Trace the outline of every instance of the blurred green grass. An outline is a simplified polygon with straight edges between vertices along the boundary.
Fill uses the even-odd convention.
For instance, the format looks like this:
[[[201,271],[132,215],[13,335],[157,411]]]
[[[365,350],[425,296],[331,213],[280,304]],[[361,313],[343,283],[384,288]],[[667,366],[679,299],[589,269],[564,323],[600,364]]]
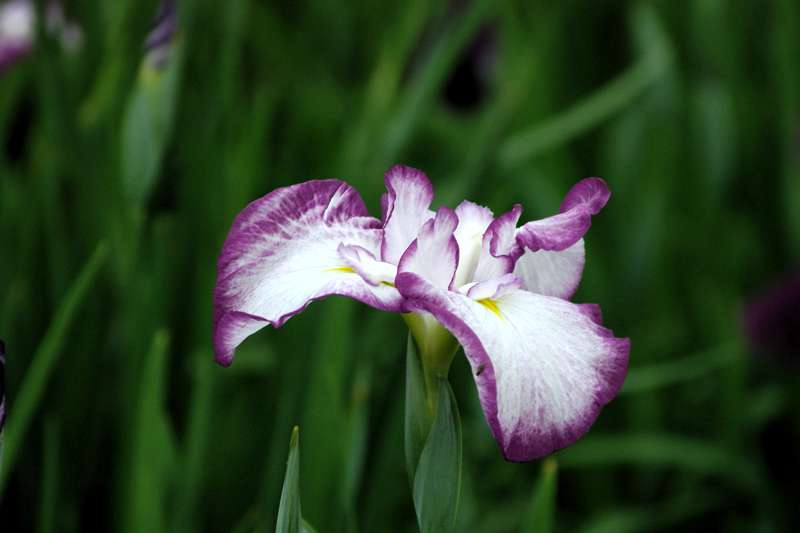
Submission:
[[[245,342],[230,370],[214,366],[211,353],[211,299],[217,254],[234,215],[248,202],[278,186],[312,178],[337,177],[354,184],[376,214],[384,170],[397,161],[424,169],[434,182],[438,200],[453,205],[465,196],[501,212],[520,201],[527,220],[551,214],[571,184],[589,174],[606,178],[613,198],[587,236],[587,268],[576,300],[601,303],[606,323],[632,340],[631,373],[620,397],[605,408],[596,426],[579,444],[556,455],[557,474],[540,466],[503,463],[483,419],[468,369],[458,358],[451,379],[462,410],[465,466],[459,529],[490,533],[551,527],[553,531],[788,531],[798,526],[799,374],[750,354],[739,329],[745,299],[797,264],[800,253],[800,8],[794,0],[728,3],[719,0],[667,2],[456,2],[457,7],[420,1],[284,3],[180,1],[179,52],[165,70],[142,75],[143,45],[157,2],[68,2],[67,13],[84,27],[83,49],[70,55],[48,40],[0,78],[0,332],[7,345],[8,422],[3,470],[2,516],[14,531],[271,531],[275,526],[292,426],[301,426],[300,482],[304,517],[321,531],[414,531],[415,522],[402,445],[405,330],[401,320],[337,298],[315,304],[279,331],[264,331]],[[452,91],[478,95],[454,105]],[[136,122],[149,104],[156,120]],[[475,79],[455,76],[465,68]]]

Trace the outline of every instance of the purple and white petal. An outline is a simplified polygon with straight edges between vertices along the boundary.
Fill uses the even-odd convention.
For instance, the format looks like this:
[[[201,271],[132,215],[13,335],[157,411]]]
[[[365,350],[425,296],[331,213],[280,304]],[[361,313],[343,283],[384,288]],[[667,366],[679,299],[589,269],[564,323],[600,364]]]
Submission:
[[[459,293],[440,289],[413,274],[400,273],[395,282],[411,307],[428,311],[457,338],[470,362],[487,421],[506,458],[515,461],[532,460],[569,445],[581,437],[596,419],[601,408],[615,396],[622,384],[628,364],[629,340],[614,337],[612,332],[596,323],[597,314],[594,307],[580,307],[564,300],[519,290],[509,292],[496,299],[477,301]]]
[[[483,237],[481,253],[473,279],[475,281],[487,281],[512,272],[516,261],[523,251],[515,239],[516,231],[516,226],[522,211],[521,205],[517,204],[510,211],[499,216],[488,227]]]
[[[540,250],[535,252],[527,250],[517,261],[513,272],[522,280],[524,289],[535,293],[567,299],[571,298],[577,289],[581,279],[585,262],[584,239],[579,239],[576,243],[561,251]]]
[[[340,257],[345,265],[351,268],[356,272],[369,284],[375,286],[382,284],[394,285],[394,280],[397,273],[397,266],[377,260],[373,254],[360,246],[341,244],[338,249]]]
[[[591,225],[591,218],[601,210],[610,197],[609,189],[603,180],[599,178],[587,178],[576,184],[568,193],[561,205],[559,214],[543,219],[527,223],[517,230],[517,240],[528,249],[532,251],[544,250],[553,251],[563,250],[571,246],[581,239]]]
[[[493,213],[487,208],[465,200],[456,208],[455,212],[458,217],[458,225],[454,234],[459,247],[459,262],[456,273],[454,285],[459,287],[469,282],[473,279],[481,253],[484,234],[493,220]]]
[[[522,288],[522,282],[515,274],[506,274],[500,277],[485,281],[471,283],[459,289],[459,292],[466,295],[474,300],[479,300],[496,299],[512,291]]]
[[[459,259],[459,249],[454,233],[458,223],[458,218],[453,210],[446,207],[440,207],[434,218],[427,221],[419,231],[419,235],[410,245],[399,261],[397,271],[414,273],[423,277],[435,286],[444,289],[452,288],[454,278]]]
[[[433,200],[433,187],[425,174],[417,169],[400,165],[396,165],[387,171],[384,179],[387,191],[382,197],[381,202],[384,227],[383,241],[381,245],[381,260],[397,265],[400,258],[417,235],[423,224],[435,214],[428,208]]]
[[[382,234],[380,221],[369,216],[361,198],[354,189],[339,180],[313,180],[274,191],[249,205],[235,220],[224,245],[217,266],[218,274],[214,297],[215,348],[217,360],[224,365],[230,364],[235,347],[246,337],[268,324],[278,327],[313,301],[331,295],[348,296],[382,310],[397,311],[401,310],[401,298],[396,288],[383,284],[374,286],[364,280],[340,255],[340,244],[357,246],[375,256],[379,253]]]

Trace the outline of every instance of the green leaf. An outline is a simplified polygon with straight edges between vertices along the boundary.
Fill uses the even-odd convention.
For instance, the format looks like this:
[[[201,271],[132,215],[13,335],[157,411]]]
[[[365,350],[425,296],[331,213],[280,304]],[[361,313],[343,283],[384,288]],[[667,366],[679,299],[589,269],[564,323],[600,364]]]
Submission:
[[[457,405],[451,387],[446,379],[440,379],[437,410],[431,430],[421,454],[414,481],[413,498],[421,533],[446,533],[454,530],[460,497],[462,457],[462,429]]]
[[[212,431],[209,413],[213,412],[213,398],[216,374],[212,354],[205,350],[200,350],[192,359],[192,381],[193,385],[190,414],[185,449],[181,466],[180,485],[172,530],[177,532],[184,531],[197,531],[197,510],[207,458],[207,453]]]
[[[181,66],[182,44],[178,37],[170,46],[170,54],[164,65],[154,66],[149,56],[145,56],[142,62],[136,84],[128,102],[123,121],[121,138],[122,146],[122,161],[121,174],[126,195],[134,205],[141,206],[147,199],[155,184],[163,153],[171,131]]]
[[[427,405],[426,396],[425,380],[415,341],[409,331],[407,345],[405,395],[405,410],[404,433],[406,464],[410,483],[413,489],[416,470],[433,421]]]
[[[558,453],[558,459],[562,468],[583,468],[607,466],[634,465],[650,468],[655,467],[665,467],[727,479],[731,484],[747,492],[756,492],[764,488],[764,479],[758,467],[750,458],[733,453],[726,448],[710,442],[675,435],[642,433],[613,435],[593,433],[572,446]]]
[[[4,466],[0,471],[0,494],[2,494],[6,483],[14,466],[15,460],[32,418],[44,393],[50,374],[54,369],[66,341],[67,334],[80,306],[88,293],[107,257],[108,249],[105,243],[100,243],[63,299],[44,337],[37,350],[13,404],[7,406],[9,410],[3,455]]]
[[[306,448],[301,459],[305,514],[317,523],[340,523],[342,519],[341,481],[346,467],[346,444],[349,421],[345,399],[352,373],[354,305],[349,300],[332,301],[323,311],[320,323],[319,334],[312,357],[304,370],[308,375],[308,389],[304,394],[305,400],[302,423],[306,440],[316,445]]]
[[[298,533],[302,532],[301,504],[299,486],[299,428],[295,425],[291,436],[286,470],[279,508],[275,533]]]
[[[665,362],[653,364],[631,369],[626,378],[620,394],[647,393],[657,389],[699,378],[728,366],[741,359],[742,355],[737,343],[727,343],[718,347],[681,358],[671,359]]]
[[[532,500],[521,529],[522,533],[549,533],[553,531],[554,520],[556,508],[557,482],[557,461],[551,457],[543,461],[539,479],[535,488]]]
[[[420,121],[426,117],[436,96],[436,92],[446,80],[447,74],[458,59],[459,55],[491,13],[495,4],[486,0],[479,0],[469,4],[459,18],[446,28],[431,49],[425,63],[411,82],[406,94],[402,98],[400,104],[383,137],[384,144],[376,160],[378,167],[384,167],[397,159]]]
[[[607,120],[615,114],[628,106],[649,87],[661,78],[671,64],[671,55],[672,47],[666,39],[655,11],[649,5],[637,10],[634,14],[632,26],[634,30],[644,27],[650,38],[641,58],[618,77],[571,107],[542,122],[513,135],[501,146],[499,153],[499,162],[507,168],[514,168],[540,154],[563,145]]]
[[[166,504],[170,487],[170,481],[175,461],[175,447],[170,422],[165,411],[167,384],[167,367],[170,338],[167,330],[159,330],[154,335],[141,376],[131,435],[130,461],[127,479],[127,496],[124,503],[123,530],[130,533],[142,531],[157,532],[167,530]]]

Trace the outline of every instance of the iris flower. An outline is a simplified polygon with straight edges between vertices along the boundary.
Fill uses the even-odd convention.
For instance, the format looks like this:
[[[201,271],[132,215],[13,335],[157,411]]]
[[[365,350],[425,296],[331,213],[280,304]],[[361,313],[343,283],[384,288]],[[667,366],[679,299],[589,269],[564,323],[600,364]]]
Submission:
[[[313,180],[275,190],[250,204],[236,218],[220,253],[214,299],[214,345],[217,362],[227,367],[232,361],[235,348],[248,336],[268,325],[278,328],[312,302],[333,295],[347,296],[383,311],[403,313],[418,346],[423,364],[444,377],[459,342],[470,364],[486,420],[506,459],[528,461],[569,445],[582,436],[621,387],[627,368],[630,340],[617,338],[603,326],[597,304],[575,304],[568,301],[578,286],[584,266],[584,234],[611,194],[600,178],[583,179],[568,192],[557,215],[517,226],[522,210],[519,204],[497,218],[486,208],[465,200],[454,210],[444,206],[432,212],[433,188],[423,171],[396,165],[385,174],[386,193],[381,197],[381,220],[371,217],[357,191],[340,180]]]

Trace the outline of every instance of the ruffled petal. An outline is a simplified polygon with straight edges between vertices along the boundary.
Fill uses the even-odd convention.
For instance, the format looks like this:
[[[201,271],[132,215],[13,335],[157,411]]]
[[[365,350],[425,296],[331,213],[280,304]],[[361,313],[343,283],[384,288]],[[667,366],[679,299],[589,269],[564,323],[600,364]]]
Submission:
[[[599,314],[596,306],[578,306],[561,299],[515,290],[494,299],[477,301],[456,292],[439,289],[414,274],[400,273],[396,279],[397,286],[410,307],[429,312],[458,339],[470,362],[486,419],[506,458],[515,461],[525,461],[540,457],[571,444],[585,433],[597,417],[601,408],[615,396],[622,384],[626,372],[630,345],[628,339],[615,338],[612,332],[598,324]]]
[[[487,208],[465,200],[456,208],[455,212],[458,218],[458,225],[454,234],[459,248],[459,261],[454,282],[455,287],[459,287],[469,282],[473,279],[481,253],[484,234],[493,220],[493,213]]]
[[[383,241],[381,245],[381,260],[397,265],[400,258],[417,235],[423,224],[435,214],[428,208],[433,200],[433,188],[427,176],[419,170],[407,166],[395,165],[385,175],[385,184],[388,192],[382,196],[381,203],[384,226]]]
[[[609,189],[603,180],[599,178],[587,178],[576,184],[569,192],[562,203],[559,214],[543,219],[527,223],[517,230],[516,239],[528,249],[532,251],[544,250],[557,251],[563,250],[571,246],[581,239],[591,225],[591,218],[601,210],[610,197]]]
[[[382,310],[400,311],[402,298],[394,287],[382,284],[375,286],[364,280],[339,254],[340,244],[356,246],[375,256],[379,253],[382,234],[380,221],[369,216],[362,200],[354,189],[339,180],[315,180],[276,190],[250,204],[235,220],[221,252],[217,267],[218,273],[214,299],[214,341],[217,360],[224,365],[230,364],[235,347],[248,336],[268,324],[278,327],[313,301],[333,294],[348,296]]]
[[[516,231],[516,226],[522,211],[521,205],[517,204],[510,211],[499,216],[488,227],[483,237],[481,253],[475,273],[472,281],[486,281],[496,278],[513,271],[515,263],[523,251],[515,239]]]
[[[584,239],[579,239],[575,244],[561,251],[553,251],[541,250],[534,252],[527,250],[518,260],[513,271],[522,281],[524,289],[535,293],[567,299],[571,298],[577,289],[581,279],[585,262],[585,256]]]
[[[419,275],[437,287],[447,289],[452,287],[455,274],[459,259],[459,249],[454,233],[458,223],[458,218],[453,210],[446,207],[440,207],[434,218],[427,221],[419,231],[419,235],[410,245],[399,261],[398,272],[410,272]]]

